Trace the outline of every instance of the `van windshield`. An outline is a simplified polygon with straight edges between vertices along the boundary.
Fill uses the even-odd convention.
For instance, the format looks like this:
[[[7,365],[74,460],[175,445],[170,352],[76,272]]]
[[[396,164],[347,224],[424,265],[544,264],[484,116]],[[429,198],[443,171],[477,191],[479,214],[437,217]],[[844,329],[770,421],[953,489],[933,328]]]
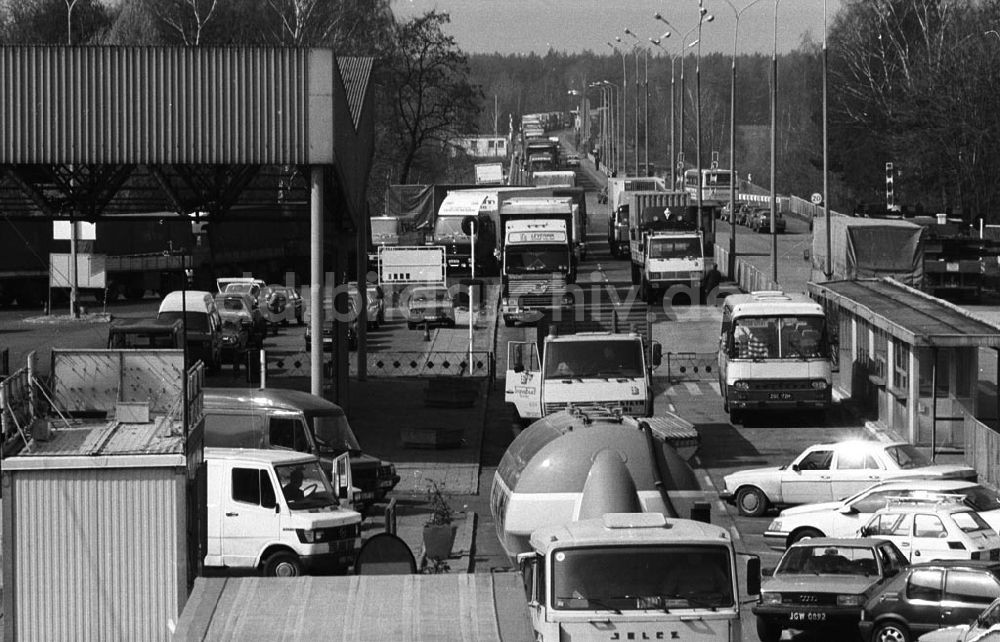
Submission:
[[[338,415],[313,415],[309,417],[317,447],[321,453],[338,455],[344,452],[360,452],[361,448],[344,414]]]
[[[204,312],[186,311],[186,330],[196,332],[209,332],[208,315]],[[181,311],[165,311],[159,313],[156,318],[169,321],[179,320],[183,318]]]

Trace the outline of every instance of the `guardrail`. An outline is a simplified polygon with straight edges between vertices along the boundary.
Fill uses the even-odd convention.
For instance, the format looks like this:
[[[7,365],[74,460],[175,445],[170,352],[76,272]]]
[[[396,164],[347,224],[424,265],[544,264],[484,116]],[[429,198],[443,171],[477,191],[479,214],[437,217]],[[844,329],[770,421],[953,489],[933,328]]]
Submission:
[[[742,291],[749,292],[763,290],[779,290],[782,288],[752,264],[738,257],[736,259],[734,268],[735,274],[730,274],[730,255],[728,249],[716,243],[714,248],[716,263],[723,275],[738,285]]]
[[[469,351],[457,352],[433,351],[429,352],[407,351],[388,351],[366,354],[367,377],[438,377],[445,376],[493,379],[495,370],[495,354],[491,351],[473,351],[471,368],[469,362]],[[267,377],[309,377],[311,372],[311,353],[302,352],[282,354],[268,351],[265,355]],[[349,367],[352,374],[356,373],[356,362],[353,353]],[[332,361],[324,359],[324,367],[329,368]]]
[[[670,383],[677,383],[683,381],[694,381],[715,380],[717,376],[717,365],[718,357],[716,353],[674,352],[667,352],[665,357],[667,376]]]
[[[979,482],[997,488],[1000,484],[1000,432],[973,417],[969,412],[962,409],[962,422],[965,462],[977,471]]]
[[[30,399],[30,380],[29,371],[26,366],[0,381],[0,442],[3,446],[3,454],[7,455],[7,447],[17,440],[22,440],[26,443],[30,435],[30,426],[32,419],[32,411]]]

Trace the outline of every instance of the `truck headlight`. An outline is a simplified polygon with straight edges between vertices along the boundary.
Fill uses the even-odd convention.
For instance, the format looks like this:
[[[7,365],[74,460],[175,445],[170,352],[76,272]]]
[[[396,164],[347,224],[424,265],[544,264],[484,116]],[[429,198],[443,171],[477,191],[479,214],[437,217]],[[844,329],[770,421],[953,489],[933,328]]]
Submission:
[[[837,595],[837,606],[861,606],[861,596],[857,595]]]
[[[761,603],[767,605],[777,605],[782,603],[782,597],[781,593],[775,592],[762,592],[760,596]]]
[[[829,383],[825,380],[819,379],[817,380],[812,380],[811,385],[814,390],[827,390]]]
[[[749,382],[742,380],[738,380],[734,382],[733,387],[735,390],[742,391],[749,391],[750,387]]]
[[[296,533],[300,542],[303,543],[312,543],[320,541],[322,538],[322,531],[310,529],[296,529]]]

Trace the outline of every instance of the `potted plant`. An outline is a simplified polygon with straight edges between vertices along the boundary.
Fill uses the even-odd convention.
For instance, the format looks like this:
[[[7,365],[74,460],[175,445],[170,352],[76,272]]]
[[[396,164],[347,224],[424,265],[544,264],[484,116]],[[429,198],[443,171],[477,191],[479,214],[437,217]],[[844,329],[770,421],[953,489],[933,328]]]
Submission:
[[[426,558],[434,560],[442,560],[449,558],[455,538],[457,526],[452,523],[454,516],[454,511],[443,494],[441,487],[435,480],[427,480],[427,495],[430,502],[431,511],[423,530],[424,553]]]

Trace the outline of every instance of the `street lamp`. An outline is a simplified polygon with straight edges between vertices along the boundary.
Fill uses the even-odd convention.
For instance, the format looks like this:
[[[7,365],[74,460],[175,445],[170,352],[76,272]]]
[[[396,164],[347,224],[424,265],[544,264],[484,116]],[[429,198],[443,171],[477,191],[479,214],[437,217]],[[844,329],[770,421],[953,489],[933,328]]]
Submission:
[[[633,47],[635,55],[635,81],[636,85],[635,104],[635,167],[637,176],[641,176],[639,169],[638,128],[639,123],[638,114],[638,90],[639,86],[638,75],[638,52],[641,47],[645,51],[645,70],[643,86],[644,88],[644,131],[645,135],[644,152],[646,166],[648,169],[648,50],[640,46],[642,41],[630,29],[626,28],[625,33],[635,39],[636,43]]]
[[[621,152],[622,162],[616,169],[620,171],[624,170],[626,155],[626,133],[627,119],[625,112],[627,97],[627,75],[625,63],[626,53],[624,50],[621,51],[623,75],[622,86],[620,95],[621,103],[621,107],[619,111],[619,116],[621,131]],[[616,53],[620,50],[614,43],[606,42]],[[621,39],[616,36],[615,40],[620,43]]]
[[[824,0],[824,33],[822,49],[823,57],[823,86],[822,90],[823,100],[823,198],[826,241],[826,256],[824,268],[824,274],[827,281],[832,280],[832,272],[831,239],[829,199],[828,170],[828,59],[827,34],[828,30],[827,23],[827,1]]]
[[[737,195],[739,182],[737,178],[737,173],[735,159],[735,99],[737,70],[736,66],[739,22],[741,14],[761,0],[753,0],[738,11],[730,0],[724,0],[734,12],[735,19],[732,61],[731,67],[730,134],[730,199],[729,203],[730,211],[729,225],[730,231],[728,274],[732,277],[735,273],[737,251],[736,246],[736,239],[737,227],[734,221]]]
[[[633,114],[634,132],[634,152],[635,166],[634,164],[635,175],[638,175],[638,52],[633,44],[633,53],[635,57],[635,83],[634,106]],[[620,37],[616,37],[615,41],[621,45],[625,44]],[[627,166],[627,146],[626,150],[625,162],[622,166]],[[624,67],[624,54],[623,56],[623,69]],[[627,110],[627,103],[625,106]]]
[[[613,161],[610,164],[608,160],[613,158],[613,140],[615,135],[613,107],[612,102],[614,99],[613,88],[615,86],[602,79],[602,81],[591,83],[589,88],[599,88],[601,91],[602,107],[601,134],[601,160],[606,167],[612,167]]]
[[[777,39],[778,7],[780,0],[774,0],[774,22],[772,60],[772,77],[770,151],[771,160],[770,167],[770,223],[771,245],[771,277],[773,282],[778,283],[777,268],[777,238],[775,226],[776,212],[776,195],[775,188],[776,166],[776,120],[777,98]]]
[[[680,58],[680,96],[679,101],[680,105],[679,124],[679,152],[677,158],[672,162],[676,162],[678,170],[683,170],[684,140],[684,117],[685,111],[684,107],[685,79],[685,66],[683,54],[685,49],[690,45],[686,43],[688,37],[699,25],[695,25],[684,33],[679,44],[677,56]],[[675,31],[677,31],[661,14],[657,13],[654,18],[662,22]],[[683,171],[680,176],[681,181],[683,181]]]
[[[707,9],[701,6],[701,0],[699,2],[698,41],[696,64],[696,131],[697,207],[698,214],[697,221],[697,228],[700,232],[703,226],[702,221],[703,193],[702,185],[703,181],[702,168],[701,137],[700,117],[701,113],[700,94],[700,60],[702,23],[714,21],[714,15],[708,13]]]
[[[606,80],[600,81],[608,93],[608,121],[607,126],[610,133],[607,139],[607,158],[613,159],[610,164],[612,171],[617,174],[619,169],[618,162],[618,133],[620,117],[620,111],[618,111],[618,102],[617,97],[620,90],[616,84]]]
[[[675,57],[661,44],[662,40],[657,38],[650,38],[649,41],[654,45],[664,51],[670,60],[671,68],[670,97],[670,143],[667,161],[670,171],[671,184],[671,189],[676,188],[676,172],[673,158],[674,154],[675,136],[674,126],[675,124],[675,115],[674,110],[675,102],[674,79],[674,67]],[[664,39],[670,36],[669,30],[661,36]]]

